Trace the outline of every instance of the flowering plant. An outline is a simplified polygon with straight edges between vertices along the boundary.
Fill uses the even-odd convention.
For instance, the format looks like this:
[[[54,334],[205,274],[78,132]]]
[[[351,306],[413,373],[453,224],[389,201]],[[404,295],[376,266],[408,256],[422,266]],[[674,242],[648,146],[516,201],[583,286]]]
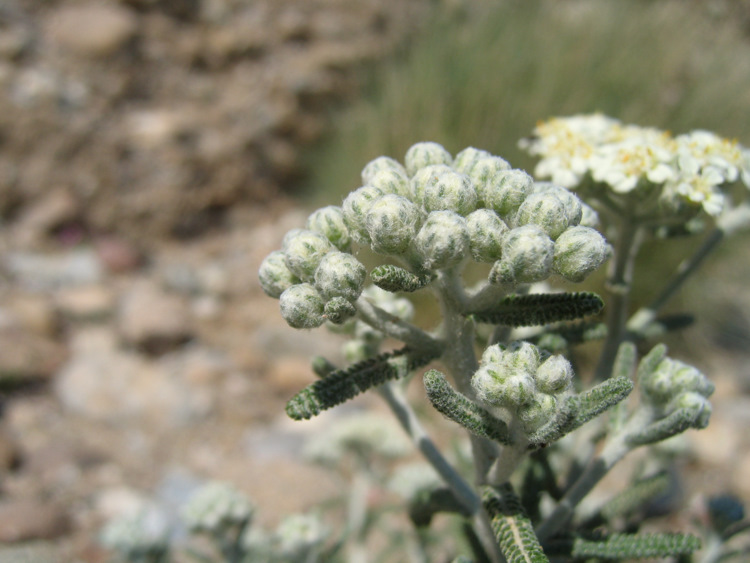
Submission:
[[[281,315],[294,329],[324,326],[350,337],[343,352],[350,365],[342,369],[319,357],[312,364],[320,379],[290,399],[286,413],[294,419],[307,419],[374,388],[445,484],[432,491],[436,499],[448,493],[454,502],[426,503],[433,512],[454,511],[473,522],[475,560],[546,561],[551,557],[622,559],[638,557],[687,556],[700,548],[698,537],[679,533],[637,534],[617,528],[620,512],[607,504],[585,522],[575,517],[580,501],[627,452],[709,424],[713,385],[699,370],[667,356],[665,345],[656,345],[638,361],[637,347],[671,322],[656,317],[660,307],[688,276],[683,270],[670,282],[657,303],[629,319],[628,300],[635,257],[642,238],[708,215],[723,233],[747,224],[747,204],[733,206],[721,187],[738,180],[750,184],[750,151],[703,130],[674,138],[662,131],[625,125],[601,115],[554,119],[539,124],[532,136],[520,145],[541,158],[533,177],[485,151],[469,147],[453,156],[439,144],[427,142],[411,146],[402,162],[379,156],[362,169],[362,186],[348,195],[341,206],[323,207],[310,215],[305,229],[292,230],[260,267],[260,281],[265,293],[280,300]],[[431,406],[469,432],[475,483],[471,485],[432,442],[403,393],[414,373],[431,362],[440,362],[442,372],[432,368],[421,376]],[[598,314],[605,303],[596,293],[551,291],[548,280],[583,281],[609,259],[607,322],[580,319]],[[568,358],[576,344],[596,338],[606,339],[594,379],[585,387]],[[431,291],[440,305],[441,323],[430,331],[412,323],[412,304],[401,295],[418,291]],[[629,510],[646,501],[663,475],[637,481],[627,492]],[[564,462],[583,469],[565,486],[550,468]],[[484,265],[485,281],[469,287],[464,271],[471,262]],[[374,252],[382,262],[369,271],[357,257],[362,249]],[[581,450],[576,456],[559,441],[574,432]],[[388,340],[403,342],[403,347],[381,352]],[[638,384],[637,401],[624,401]],[[693,258],[690,274],[707,252]],[[554,508],[543,504],[545,494],[554,499]],[[606,533],[590,524],[608,522]]]

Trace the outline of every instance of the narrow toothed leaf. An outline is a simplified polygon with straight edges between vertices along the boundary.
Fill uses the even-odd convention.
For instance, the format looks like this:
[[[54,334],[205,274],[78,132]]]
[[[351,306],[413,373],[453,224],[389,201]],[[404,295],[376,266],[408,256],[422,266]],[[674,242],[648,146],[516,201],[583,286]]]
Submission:
[[[333,371],[323,378],[310,385],[298,393],[287,403],[286,410],[289,417],[296,420],[309,419],[323,411],[342,403],[370,389],[386,382],[406,376],[410,371],[428,363],[435,356],[415,352],[407,347],[383,354],[359,362],[345,369]]]
[[[543,325],[566,320],[573,320],[597,313],[601,310],[604,304],[599,296],[590,292],[519,295],[511,295],[502,300],[499,304],[482,311],[472,311],[465,314],[474,316],[477,321],[513,327]]]
[[[620,344],[613,366],[612,373],[612,379],[621,378],[631,379],[635,369],[637,357],[637,353],[635,345],[630,342],[624,342]]]
[[[628,517],[652,501],[665,493],[670,488],[670,481],[668,473],[664,472],[659,473],[638,481],[630,485],[622,492],[618,494],[603,506],[601,514],[606,520],[611,521],[619,517]]]
[[[528,437],[530,451],[531,450],[546,446],[560,439],[576,428],[577,412],[579,408],[579,398],[574,395],[566,397],[552,419]]]
[[[639,432],[633,433],[627,437],[627,443],[633,447],[647,445],[661,441],[681,433],[690,428],[696,427],[696,415],[695,411],[688,409],[678,409],[666,417],[651,424]]]
[[[603,412],[625,399],[633,389],[633,382],[627,377],[613,377],[597,385],[591,389],[578,395],[579,404],[579,408],[573,429],[577,428],[596,417]]]
[[[476,435],[504,444],[509,445],[511,442],[507,426],[503,421],[495,417],[452,388],[443,374],[436,370],[430,370],[423,376],[428,399],[439,412],[451,420],[461,425]]]
[[[614,560],[646,558],[672,557],[691,554],[701,548],[700,538],[689,534],[675,533],[655,533],[653,534],[613,534],[602,541],[592,541],[578,538],[574,541],[571,555],[575,558],[597,558]]]
[[[637,371],[637,377],[639,381],[653,373],[665,358],[667,353],[667,347],[663,344],[658,344],[652,348],[652,350],[645,356],[644,356],[639,364]]]
[[[376,286],[384,290],[391,292],[414,292],[426,286],[431,280],[429,276],[420,276],[397,266],[391,265],[381,265],[373,269],[370,274],[371,279]]]
[[[542,549],[535,534],[531,522],[525,512],[518,497],[508,483],[496,488],[484,487],[482,497],[484,507],[490,519],[492,529],[499,546],[505,558],[508,563],[544,563],[549,561]]]

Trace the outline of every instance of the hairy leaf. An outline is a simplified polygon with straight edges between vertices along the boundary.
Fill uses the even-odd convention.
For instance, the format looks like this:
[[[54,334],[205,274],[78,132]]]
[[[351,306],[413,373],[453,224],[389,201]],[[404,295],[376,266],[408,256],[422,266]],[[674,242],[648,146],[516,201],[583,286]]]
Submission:
[[[435,408],[443,415],[466,428],[476,435],[507,445],[511,443],[507,425],[467,398],[453,389],[447,381],[444,375],[438,371],[433,369],[424,374],[424,383],[428,398]]]
[[[477,321],[482,322],[515,327],[544,325],[560,321],[580,319],[586,316],[598,313],[604,306],[602,299],[594,293],[588,292],[576,292],[572,293],[537,294],[527,295],[511,295],[503,299],[499,304],[482,311],[471,311],[465,314],[472,315]]]
[[[681,433],[690,428],[702,428],[696,425],[698,417],[700,413],[693,410],[683,408],[676,410],[664,418],[654,422],[645,428],[638,432],[628,435],[627,442],[630,446],[635,447],[656,443]]]
[[[577,558],[590,558],[613,559],[618,560],[632,558],[649,558],[666,557],[690,554],[700,549],[701,545],[700,539],[690,534],[674,533],[656,533],[652,534],[613,534],[600,541],[592,541],[579,538],[574,540],[571,555]]]
[[[371,271],[370,276],[374,284],[381,289],[391,292],[414,292],[426,286],[432,279],[428,276],[421,276],[394,265],[381,265],[376,267]]]
[[[670,488],[670,482],[669,475],[665,472],[661,472],[647,478],[637,481],[618,494],[605,504],[601,511],[601,515],[607,520],[611,521],[619,517],[626,517],[632,514],[647,504],[654,499],[665,493]]]

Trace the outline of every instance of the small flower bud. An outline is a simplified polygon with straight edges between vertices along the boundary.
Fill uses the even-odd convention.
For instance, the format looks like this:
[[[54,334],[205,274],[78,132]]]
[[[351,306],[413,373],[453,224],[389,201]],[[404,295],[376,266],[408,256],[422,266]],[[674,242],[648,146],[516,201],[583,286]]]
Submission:
[[[405,253],[414,237],[420,224],[421,214],[418,208],[409,200],[399,195],[389,194],[380,198],[371,205],[366,215],[366,225],[372,248],[376,253],[398,255]]]
[[[324,314],[326,319],[335,325],[342,325],[356,315],[356,309],[352,304],[352,303],[343,297],[334,297],[325,303]]]
[[[456,213],[449,211],[436,211],[429,214],[425,222],[416,237],[414,243],[416,250],[423,260],[424,267],[429,270],[446,268],[457,264],[463,260],[469,251],[469,235],[465,219]]]
[[[581,219],[579,225],[584,227],[597,228],[600,224],[598,213],[590,206],[582,202],[582,212]]]
[[[406,197],[410,196],[410,182],[405,172],[400,170],[386,169],[378,172],[370,178],[369,185],[378,188],[386,194],[394,194]]]
[[[370,241],[366,226],[366,216],[367,212],[374,202],[385,194],[380,189],[370,186],[364,186],[350,193],[345,199],[342,205],[345,220],[353,239],[360,244],[367,245]]]
[[[536,392],[533,379],[529,374],[505,370],[494,365],[486,365],[481,367],[473,374],[471,384],[480,400],[488,404],[495,406],[507,407],[515,409],[521,406],[531,403],[534,399]]]
[[[472,147],[468,147],[457,154],[453,161],[452,167],[457,171],[463,174],[469,174],[480,159],[493,157],[490,152]]]
[[[366,287],[362,295],[374,304],[390,314],[394,315],[403,320],[411,320],[414,315],[414,307],[410,300],[396,295],[373,285]]]
[[[363,169],[361,175],[363,185],[372,185],[371,180],[379,173],[383,171],[391,171],[406,176],[406,169],[396,160],[390,157],[384,156],[380,156],[369,162]]]
[[[599,232],[589,227],[578,226],[568,229],[559,236],[554,246],[553,271],[569,281],[574,282],[581,282],[591,273],[602,265],[609,257],[611,253],[611,248]]]
[[[683,393],[697,393],[705,397],[711,396],[715,386],[697,369],[683,362],[666,357],[661,361],[653,371],[643,373],[640,380],[641,391],[650,402],[657,405],[664,405],[674,397]]]
[[[675,397],[666,407],[667,412],[673,412],[679,409],[685,409],[696,414],[695,427],[700,428],[705,428],[708,424],[712,410],[712,406],[709,400],[698,392],[682,392]]]
[[[280,297],[280,302],[281,314],[285,321],[293,328],[315,328],[323,324],[325,320],[324,313],[324,300],[314,286],[308,283],[304,283],[292,286],[282,293]]]
[[[479,209],[469,214],[466,218],[467,225],[470,241],[470,247],[473,259],[479,262],[493,262],[501,257],[502,251],[502,243],[503,237],[509,230],[507,226],[497,215],[494,211],[487,209]]]
[[[336,206],[327,206],[313,212],[309,217],[306,224],[307,229],[323,234],[335,247],[342,251],[346,251],[350,248],[351,238],[344,217],[343,208]]]
[[[472,179],[480,201],[486,204],[488,191],[496,182],[498,178],[511,169],[510,164],[502,158],[492,155],[480,158],[475,161],[469,166],[465,166],[461,171]]]
[[[264,292],[271,297],[278,298],[287,289],[295,284],[300,283],[300,279],[293,275],[287,266],[284,253],[280,251],[274,251],[265,258],[261,264],[259,270],[259,281]]]
[[[437,182],[442,174],[454,172],[449,166],[442,164],[438,165],[433,165],[422,168],[410,179],[410,199],[419,206],[423,206],[426,191],[428,186]]]
[[[501,363],[506,351],[506,346],[499,344],[495,344],[486,348],[483,353],[481,359],[481,364],[497,364]]]
[[[342,354],[347,362],[353,364],[364,360],[373,355],[374,352],[372,344],[360,339],[353,339],[353,340],[346,341],[342,347]]]
[[[714,385],[704,374],[694,367],[678,360],[673,360],[672,371],[672,381],[677,388],[698,393],[705,397],[711,396],[715,389]]]
[[[284,518],[279,525],[276,532],[278,548],[283,561],[304,561],[313,559],[312,555],[320,544],[324,542],[330,534],[330,530],[326,527],[318,516],[311,514],[294,514]]]
[[[532,375],[536,372],[542,357],[541,351],[534,345],[525,341],[514,341],[507,348],[502,361],[504,365],[513,370],[527,374]]]
[[[514,215],[525,199],[533,190],[533,179],[526,172],[516,169],[499,172],[488,180],[483,193],[483,199],[487,207],[493,209],[504,219],[510,218]]]
[[[418,170],[426,166],[437,164],[443,164],[450,165],[452,162],[452,158],[449,152],[440,144],[433,142],[420,142],[410,147],[407,151],[405,157],[405,164],[407,172],[410,177],[414,175]]]
[[[285,255],[286,265],[294,275],[305,281],[312,281],[316,270],[325,255],[335,249],[325,236],[319,233],[307,230],[297,229],[288,233],[283,240],[282,249]]]
[[[518,415],[523,424],[524,430],[530,433],[540,428],[551,419],[554,417],[557,407],[557,399],[549,394],[537,393],[529,404],[525,405],[518,410]]]
[[[545,193],[535,193],[528,196],[521,205],[515,217],[515,224],[518,226],[533,224],[538,226],[544,231],[554,240],[568,228],[569,222],[564,203],[555,194]]]
[[[554,395],[566,391],[570,386],[573,376],[573,369],[569,361],[560,355],[555,355],[548,358],[541,363],[537,369],[535,377],[537,388],[543,393]]]
[[[563,203],[568,220],[569,226],[574,226],[580,224],[582,218],[583,204],[576,194],[569,190],[561,186],[547,182],[536,182],[534,185],[534,193],[542,193],[554,195]]]
[[[367,273],[365,267],[351,254],[336,251],[326,254],[315,272],[315,286],[322,296],[328,299],[336,297],[342,297],[350,301],[355,301],[361,293]]]
[[[544,280],[549,276],[553,259],[554,243],[537,225],[527,225],[510,230],[504,237],[502,245],[502,258],[496,262],[490,273],[490,283],[499,284],[532,283]]]
[[[464,216],[476,209],[477,197],[473,184],[469,177],[452,171],[441,173],[435,182],[428,182],[425,187],[423,204],[426,211],[448,210]]]
[[[243,525],[251,518],[254,511],[254,507],[243,493],[227,483],[215,481],[207,484],[200,489],[190,498],[183,511],[182,517],[190,530],[215,532],[232,525]]]

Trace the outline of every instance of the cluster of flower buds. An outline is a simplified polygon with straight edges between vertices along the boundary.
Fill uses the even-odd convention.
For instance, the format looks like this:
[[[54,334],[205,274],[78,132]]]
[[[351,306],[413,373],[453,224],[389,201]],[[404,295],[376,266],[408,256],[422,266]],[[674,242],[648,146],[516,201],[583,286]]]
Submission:
[[[506,346],[497,343],[487,348],[483,354],[480,367],[472,377],[472,386],[478,397],[485,405],[502,408],[517,416],[526,432],[533,432],[553,417],[558,409],[558,402],[570,392],[573,370],[571,365],[562,355],[550,355],[528,342],[518,341]]]
[[[594,227],[598,220],[595,212],[565,188],[545,182],[536,183],[524,170],[512,169],[506,161],[483,150],[468,148],[453,157],[438,143],[424,142],[413,145],[406,153],[404,165],[389,157],[379,157],[367,164],[362,172],[363,186],[346,196],[341,207],[328,206],[311,213],[305,229],[295,229],[285,236],[281,250],[271,253],[260,266],[260,284],[267,294],[280,300],[282,315],[294,328],[314,328],[329,320],[340,325],[356,313],[354,303],[362,292],[367,272],[364,266],[350,253],[352,243],[370,247],[375,253],[401,258],[421,279],[429,273],[459,265],[467,259],[493,264],[490,282],[510,286],[541,281],[555,273],[570,281],[580,282],[607,259],[611,249]]]
[[[714,390],[714,385],[696,368],[680,361],[665,357],[652,369],[640,369],[639,382],[642,396],[646,402],[667,415],[679,409],[686,409],[697,414],[696,420],[699,427],[705,427],[708,423],[712,410],[711,404],[708,399]]]
[[[330,530],[316,514],[294,514],[286,517],[280,523],[275,534],[275,540],[280,560],[298,562],[318,560],[313,553],[324,543],[330,534]]]
[[[700,206],[710,215],[718,215],[724,207],[726,199],[719,186],[741,180],[750,188],[750,149],[706,131],[700,130],[674,137],[657,129],[623,124],[618,120],[598,114],[551,119],[538,125],[532,138],[521,140],[521,146],[541,159],[534,171],[537,176],[549,178],[555,183],[570,188],[578,187],[587,176],[618,193],[627,193],[639,189],[661,189],[660,199],[671,208],[678,208],[685,205]]]
[[[223,482],[214,481],[205,485],[194,494],[185,506],[182,513],[183,519],[191,531],[215,533],[233,526],[243,526],[249,522],[254,512],[254,507],[247,497],[240,491],[231,485]]]

